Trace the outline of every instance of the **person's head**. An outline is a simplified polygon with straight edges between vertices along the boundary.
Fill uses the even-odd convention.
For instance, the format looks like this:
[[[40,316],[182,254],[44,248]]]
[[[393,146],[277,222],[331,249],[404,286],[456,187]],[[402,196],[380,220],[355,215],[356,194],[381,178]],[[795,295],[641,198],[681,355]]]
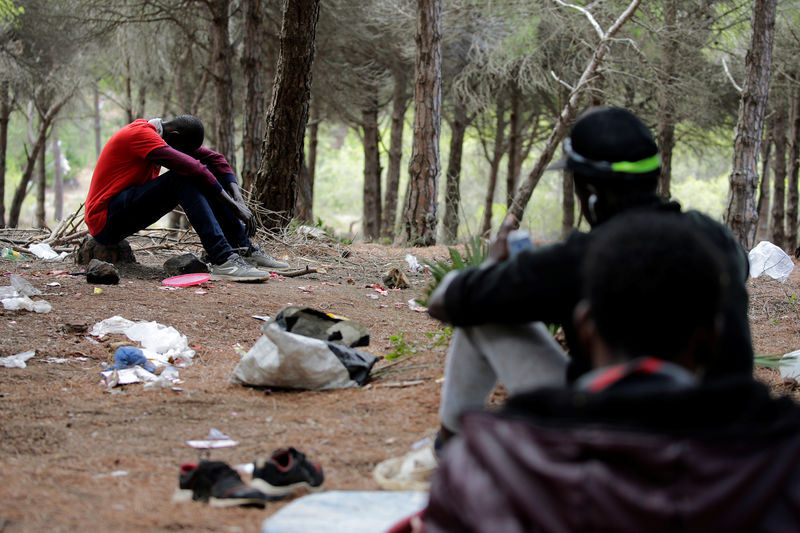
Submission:
[[[565,158],[548,168],[565,168],[571,171],[575,184],[575,192],[588,222],[593,226],[602,223],[621,211],[633,206],[650,203],[657,201],[656,193],[660,171],[658,148],[651,132],[641,120],[628,110],[614,107],[593,107],[582,113],[571,128],[569,135],[563,142]]]
[[[715,355],[721,322],[722,302],[727,280],[719,251],[680,214],[642,213],[617,216],[598,230],[585,258],[582,268],[583,300],[576,309],[574,317],[580,340],[596,367],[623,362],[643,356],[655,357],[676,363],[700,374]]]
[[[169,146],[184,153],[190,154],[199,148],[202,144],[204,140],[204,127],[202,122],[196,117],[192,115],[181,115],[171,120],[162,124],[163,128],[163,132],[162,136]]]

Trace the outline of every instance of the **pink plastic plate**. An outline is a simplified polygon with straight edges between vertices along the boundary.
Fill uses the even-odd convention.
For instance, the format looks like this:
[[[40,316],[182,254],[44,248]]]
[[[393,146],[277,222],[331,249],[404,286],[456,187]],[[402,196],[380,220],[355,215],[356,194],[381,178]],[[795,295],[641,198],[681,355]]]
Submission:
[[[210,278],[210,274],[204,273],[192,273],[171,277],[163,280],[162,284],[167,286],[178,287],[183,287],[201,284],[209,280]]]

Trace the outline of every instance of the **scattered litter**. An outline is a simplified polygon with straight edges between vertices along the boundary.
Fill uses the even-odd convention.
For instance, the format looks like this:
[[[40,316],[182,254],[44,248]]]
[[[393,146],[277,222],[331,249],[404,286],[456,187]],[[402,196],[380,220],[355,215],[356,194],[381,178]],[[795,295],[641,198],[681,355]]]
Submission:
[[[409,253],[405,255],[405,260],[408,265],[408,269],[412,272],[420,272],[424,271],[424,266],[420,265],[416,257]]]
[[[62,285],[58,282],[51,282],[46,284],[47,286],[54,287],[60,286]]]
[[[121,477],[129,475],[129,471],[119,470],[118,471],[114,471],[108,474],[98,474],[94,476],[93,475],[94,479],[99,479],[109,477]]]
[[[29,350],[17,354],[5,357],[0,357],[0,366],[3,366],[7,368],[26,368],[26,362],[30,359],[35,356],[35,350]]]
[[[93,294],[98,295],[103,293],[103,289],[98,287],[95,287],[93,290]]]
[[[90,335],[98,337],[102,337],[109,334],[124,334],[126,329],[134,325],[134,322],[117,315],[116,315],[96,323],[90,331]]]
[[[176,385],[184,383],[179,377],[179,373],[177,368],[173,366],[167,366],[161,373],[156,380],[150,381],[143,385],[143,390],[147,391],[161,389],[170,389],[176,391],[181,391],[182,389]]]
[[[417,303],[415,299],[411,298],[413,299],[408,300],[408,306],[411,310],[416,312],[427,313],[428,310],[427,307],[422,306],[418,303]]]
[[[369,285],[365,286],[368,288],[372,288],[381,295],[386,296],[388,295],[388,291],[385,288],[378,284],[374,284],[373,285]]]
[[[27,258],[16,251],[6,247],[4,247],[0,252],[0,257],[5,260],[22,261],[26,261]]]
[[[37,243],[29,245],[28,250],[40,259],[47,260],[63,260],[68,254],[68,252],[61,252],[60,254],[53,250],[49,244],[43,243]]]
[[[378,295],[374,294],[367,294],[366,297],[377,300],[379,297]]]
[[[270,272],[270,279],[284,280],[287,279],[283,276],[274,272]]]
[[[423,491],[428,489],[430,478],[437,466],[437,460],[434,453],[434,439],[427,438],[412,445],[412,450],[402,456],[389,459],[378,464],[373,471],[373,478],[383,490],[416,490]]]
[[[351,285],[355,285],[356,283],[353,279],[349,278],[347,279],[347,283]]]
[[[196,294],[202,295],[207,294],[208,291],[202,289],[198,289],[193,292]]]
[[[204,273],[191,273],[170,277],[162,280],[162,285],[173,287],[185,287],[204,283],[210,280],[210,274]]]
[[[321,239],[327,236],[324,230],[320,228],[306,225],[302,225],[297,227],[298,233],[305,235],[310,238]]]
[[[10,282],[12,287],[22,296],[37,296],[42,294],[40,290],[32,286],[27,280],[20,276],[13,273],[10,277]]]
[[[800,377],[800,350],[797,350],[783,355],[780,361],[780,374],[783,379],[791,379],[798,380]]]
[[[297,288],[303,292],[303,293],[312,294],[313,292],[312,287],[310,286],[298,286]]]
[[[172,363],[180,367],[189,366],[196,352],[189,348],[186,336],[181,334],[174,328],[170,326],[165,326],[156,322],[140,322],[136,323],[119,316],[114,316],[95,324],[90,331],[90,335],[102,337],[108,334],[125,334],[129,339],[139,342],[144,350],[152,352],[145,354],[149,360],[155,359],[164,363]]]
[[[134,367],[115,370],[105,371],[101,373],[103,379],[103,383],[109,390],[117,386],[143,382],[155,381],[159,377],[139,366]]]
[[[129,346],[121,346],[115,351],[114,358],[114,364],[106,368],[103,372],[114,370],[118,370],[140,366],[151,373],[155,372],[155,366],[149,361],[140,348]]]
[[[785,283],[794,268],[794,264],[791,258],[779,247],[767,241],[762,241],[749,252],[750,272],[750,277],[756,278],[765,273],[769,276],[780,281],[781,283]]]
[[[379,387],[400,388],[414,386],[424,384],[426,380],[409,380],[411,381],[393,382],[379,383],[375,384],[375,387]]]
[[[265,322],[270,320],[270,316],[266,315],[252,315],[251,317],[256,319],[258,320],[265,321]]]
[[[192,440],[186,441],[186,444],[191,447],[197,449],[213,449],[237,446],[239,442],[231,439],[231,438],[215,428],[211,428],[207,436],[201,440]]]
[[[20,296],[16,289],[12,286],[0,286],[0,299],[13,298]]]
[[[26,310],[38,313],[47,313],[52,310],[52,306],[47,301],[41,300],[33,301],[27,296],[20,296],[22,297],[6,298],[1,300],[3,307],[8,310]]]

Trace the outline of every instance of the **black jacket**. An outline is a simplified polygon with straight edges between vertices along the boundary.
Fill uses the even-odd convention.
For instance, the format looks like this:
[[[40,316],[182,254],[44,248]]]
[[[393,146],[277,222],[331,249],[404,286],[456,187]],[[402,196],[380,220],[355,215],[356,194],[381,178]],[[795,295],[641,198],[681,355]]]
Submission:
[[[604,228],[600,225],[588,233],[573,232],[565,241],[544,247],[523,250],[510,260],[485,268],[474,268],[463,271],[453,279],[446,289],[444,300],[446,318],[456,326],[468,326],[486,323],[522,323],[537,321],[563,326],[572,361],[567,373],[570,382],[589,369],[589,360],[582,352],[576,338],[572,320],[573,311],[581,297],[582,289],[580,279],[581,262],[589,245],[596,234]],[[719,356],[725,360],[718,364],[711,364],[708,370],[709,378],[732,373],[751,376],[753,354],[748,315],[748,297],[745,285],[749,271],[748,256],[725,226],[696,211],[690,211],[678,214],[687,218],[722,252],[730,281],[724,307],[724,328]],[[647,209],[679,213],[680,207],[675,202],[630,209],[617,217]]]
[[[425,512],[425,533],[456,532],[520,533],[525,532],[789,532],[800,531],[800,407],[788,399],[772,399],[764,386],[746,377],[722,378],[685,391],[637,394],[609,391],[593,395],[569,389],[534,392],[511,399],[500,413],[474,413],[463,418],[461,438],[446,447],[443,461],[432,482],[429,505]]]

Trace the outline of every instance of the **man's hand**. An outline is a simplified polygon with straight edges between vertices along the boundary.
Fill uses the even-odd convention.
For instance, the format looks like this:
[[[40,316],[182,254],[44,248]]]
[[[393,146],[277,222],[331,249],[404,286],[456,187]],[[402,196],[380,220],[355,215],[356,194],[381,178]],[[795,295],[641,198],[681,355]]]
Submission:
[[[504,220],[499,229],[497,234],[494,239],[490,242],[488,250],[488,258],[485,264],[493,264],[505,261],[509,256],[509,250],[507,241],[509,233],[518,227],[518,222],[513,215],[508,215]]]
[[[246,205],[240,193],[237,185],[233,184],[235,188],[232,192],[238,197],[238,200],[230,195],[224,188],[221,192],[221,197],[225,203],[229,206],[235,215],[245,226],[246,234],[250,237],[255,235],[257,224],[256,218]]]

